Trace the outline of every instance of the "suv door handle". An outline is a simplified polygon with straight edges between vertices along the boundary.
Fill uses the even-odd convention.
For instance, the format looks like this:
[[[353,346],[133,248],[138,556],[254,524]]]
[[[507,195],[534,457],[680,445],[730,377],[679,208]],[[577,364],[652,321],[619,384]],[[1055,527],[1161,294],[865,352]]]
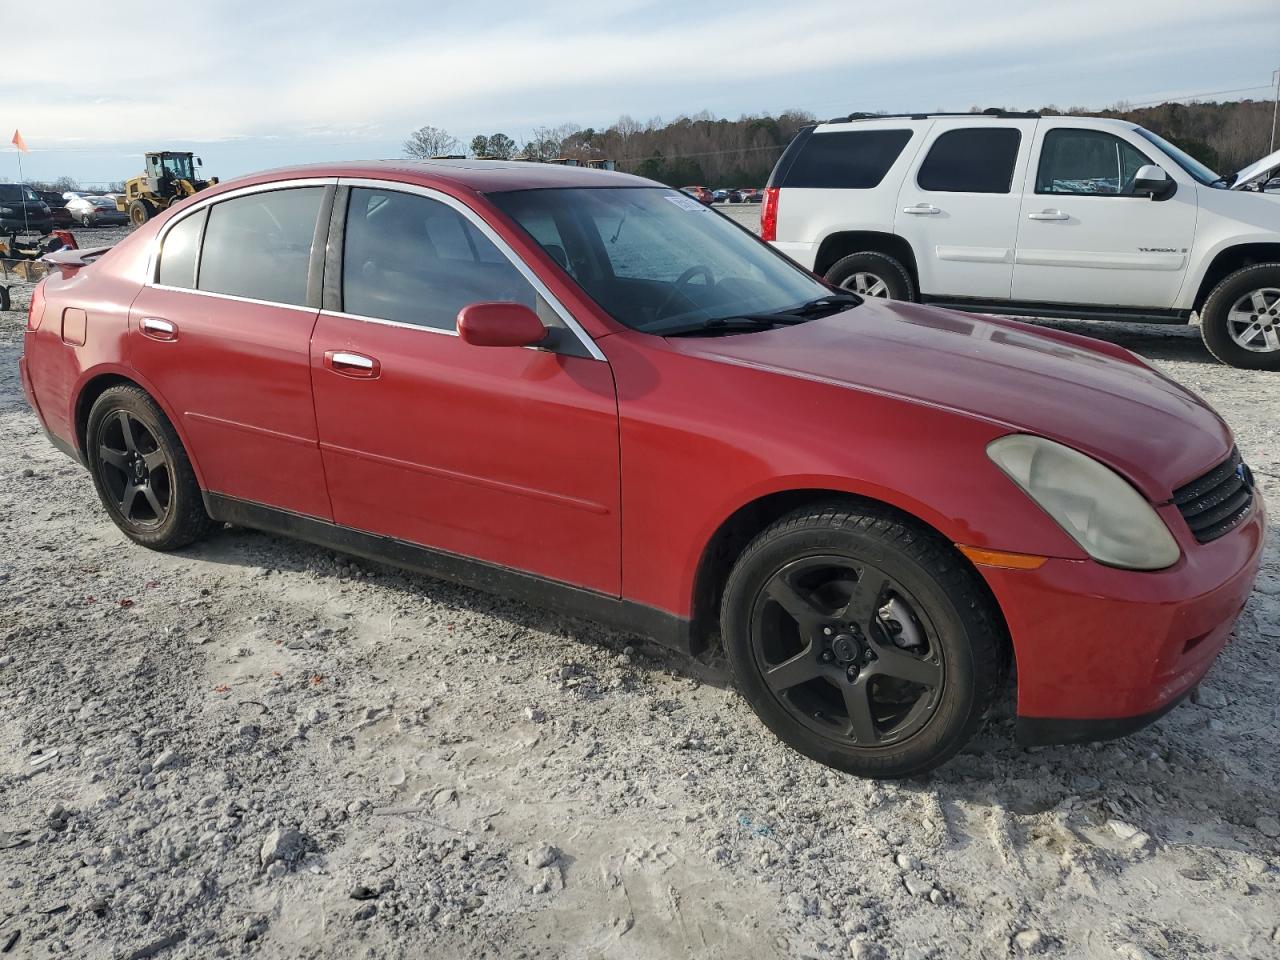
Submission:
[[[142,317],[139,322],[139,328],[143,335],[155,340],[167,342],[175,341],[179,335],[175,324],[162,318],[154,317]]]
[[[1047,209],[1042,211],[1028,214],[1028,219],[1033,220],[1041,220],[1064,221],[1070,219],[1069,215],[1057,209]]]
[[[936,215],[941,213],[941,209],[927,203],[921,203],[916,205],[904,207],[903,212],[908,214],[919,215]]]
[[[380,364],[376,359],[348,351],[329,350],[324,353],[324,366],[336,373],[347,377],[365,379],[374,379],[378,377],[380,372]]]

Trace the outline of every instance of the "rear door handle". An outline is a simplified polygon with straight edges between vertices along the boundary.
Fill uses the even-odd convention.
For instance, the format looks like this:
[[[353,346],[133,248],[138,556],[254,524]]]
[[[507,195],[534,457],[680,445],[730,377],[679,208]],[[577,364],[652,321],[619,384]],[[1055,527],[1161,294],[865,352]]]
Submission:
[[[143,335],[155,340],[168,342],[176,340],[178,336],[177,326],[170,321],[156,317],[142,317],[139,322],[139,328]]]
[[[941,213],[941,209],[927,203],[921,203],[916,205],[904,207],[903,212],[908,214],[917,215],[936,215]]]
[[[365,379],[376,379],[380,373],[380,364],[376,359],[353,352],[336,350],[325,351],[323,365],[334,372],[347,377]]]
[[[1033,220],[1056,221],[1064,221],[1070,219],[1069,215],[1057,209],[1049,209],[1038,212],[1033,212],[1028,215],[1028,219]]]

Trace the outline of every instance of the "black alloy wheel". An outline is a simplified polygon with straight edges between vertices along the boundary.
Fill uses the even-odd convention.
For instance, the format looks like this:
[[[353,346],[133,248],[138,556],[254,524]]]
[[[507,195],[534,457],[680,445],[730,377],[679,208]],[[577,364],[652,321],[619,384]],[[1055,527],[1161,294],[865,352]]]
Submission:
[[[102,480],[122,520],[140,529],[159,527],[168,515],[173,500],[173,466],[156,438],[142,421],[125,410],[117,410],[102,426],[96,451]]]

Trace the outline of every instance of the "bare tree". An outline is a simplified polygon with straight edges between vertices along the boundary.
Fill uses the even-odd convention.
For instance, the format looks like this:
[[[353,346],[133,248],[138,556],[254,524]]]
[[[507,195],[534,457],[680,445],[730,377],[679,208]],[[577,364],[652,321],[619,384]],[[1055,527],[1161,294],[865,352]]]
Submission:
[[[403,145],[404,154],[411,158],[422,159],[450,154],[458,148],[460,142],[445,130],[432,126],[426,125],[413,132]]]

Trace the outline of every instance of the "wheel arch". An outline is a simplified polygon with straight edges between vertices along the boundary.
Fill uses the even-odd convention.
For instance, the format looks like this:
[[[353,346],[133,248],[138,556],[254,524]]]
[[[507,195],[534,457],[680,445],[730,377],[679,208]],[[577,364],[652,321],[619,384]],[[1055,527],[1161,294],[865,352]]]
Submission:
[[[915,255],[910,243],[899,235],[882,231],[850,230],[830,234],[821,241],[814,262],[813,272],[823,277],[835,263],[844,257],[859,252],[876,252],[890,256],[902,264],[911,277],[914,289],[919,290],[919,278]]]
[[[1240,269],[1264,263],[1280,263],[1280,242],[1261,241],[1233,245],[1217,252],[1210,262],[1201,278],[1191,307],[1197,313],[1201,310],[1212,291],[1226,277]]]
[[[973,573],[976,582],[989,601],[1012,660],[1014,651],[1004,613],[986,579],[967,557],[954,547],[952,538],[919,514],[882,499],[831,487],[814,486],[781,490],[763,494],[741,505],[722,521],[704,544],[695,572],[690,609],[690,626],[694,649],[705,649],[717,635],[719,624],[719,609],[730,571],[745,547],[756,535],[785,514],[813,503],[836,500],[888,511],[930,530],[951,547],[956,559]]]

